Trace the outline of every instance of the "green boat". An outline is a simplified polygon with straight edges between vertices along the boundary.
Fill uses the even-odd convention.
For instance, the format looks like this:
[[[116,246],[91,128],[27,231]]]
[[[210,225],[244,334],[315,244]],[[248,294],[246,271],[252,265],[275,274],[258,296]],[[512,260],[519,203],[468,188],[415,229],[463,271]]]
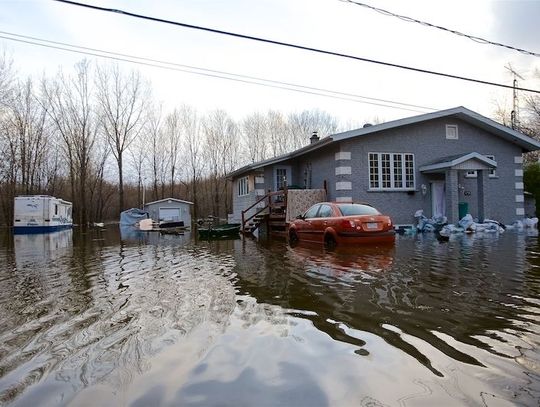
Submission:
[[[205,239],[214,238],[227,238],[234,237],[238,236],[240,229],[241,225],[238,223],[232,223],[230,224],[225,224],[216,226],[204,227],[199,227],[198,232],[199,238]]]

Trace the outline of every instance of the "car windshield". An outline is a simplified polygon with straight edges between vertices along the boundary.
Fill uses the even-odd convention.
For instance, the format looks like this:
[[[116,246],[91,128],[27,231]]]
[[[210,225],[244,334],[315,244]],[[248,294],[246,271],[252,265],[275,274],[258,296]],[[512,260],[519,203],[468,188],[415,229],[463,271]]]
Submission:
[[[343,215],[343,216],[366,215],[380,215],[379,211],[372,207],[368,205],[358,204],[337,204],[338,207]]]

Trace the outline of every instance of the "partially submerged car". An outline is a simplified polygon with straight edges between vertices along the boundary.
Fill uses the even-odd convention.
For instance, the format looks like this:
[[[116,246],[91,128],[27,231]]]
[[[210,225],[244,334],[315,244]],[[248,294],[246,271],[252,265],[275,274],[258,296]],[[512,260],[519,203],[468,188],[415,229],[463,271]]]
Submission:
[[[329,247],[343,244],[392,243],[395,239],[395,231],[390,217],[382,214],[375,208],[369,204],[341,203],[322,202],[312,206],[303,214],[298,216],[289,226],[288,236],[291,243],[298,241],[315,242],[323,243]]]

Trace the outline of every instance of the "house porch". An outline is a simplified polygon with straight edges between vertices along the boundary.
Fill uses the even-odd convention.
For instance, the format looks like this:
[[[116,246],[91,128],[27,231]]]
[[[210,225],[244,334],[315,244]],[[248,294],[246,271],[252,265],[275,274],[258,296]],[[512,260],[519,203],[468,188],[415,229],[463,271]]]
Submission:
[[[471,191],[464,191],[462,186],[459,181],[462,174],[467,173],[476,179],[476,198],[477,208],[476,212],[477,216],[481,222],[489,215],[487,212],[488,208],[486,200],[487,192],[486,191],[489,173],[497,167],[497,162],[475,152],[466,154],[443,158],[420,168],[420,172],[430,179],[431,187],[432,211],[433,216],[446,216],[449,222],[454,224],[459,221],[459,212],[460,194]]]

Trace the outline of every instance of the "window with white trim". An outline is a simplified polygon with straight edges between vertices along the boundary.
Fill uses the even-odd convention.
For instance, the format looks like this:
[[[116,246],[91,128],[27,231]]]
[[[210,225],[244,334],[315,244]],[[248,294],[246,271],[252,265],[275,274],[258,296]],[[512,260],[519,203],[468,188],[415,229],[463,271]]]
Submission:
[[[238,189],[238,196],[244,196],[249,194],[249,185],[248,178],[247,176],[245,177],[238,179],[238,185],[237,183]]]
[[[369,153],[369,176],[370,178],[369,189],[374,190],[414,190],[415,186],[414,167],[414,155],[410,153]]]
[[[477,176],[477,171],[475,170],[471,170],[473,171],[467,171],[465,177],[468,178],[476,178]],[[489,177],[494,178],[498,175],[496,175],[496,170],[494,169],[490,169],[488,173]],[[485,157],[491,160],[495,161],[495,156],[493,155],[485,155]]]
[[[456,140],[459,139],[458,126],[459,125],[448,125],[447,123],[446,128],[446,139],[452,140]]]

